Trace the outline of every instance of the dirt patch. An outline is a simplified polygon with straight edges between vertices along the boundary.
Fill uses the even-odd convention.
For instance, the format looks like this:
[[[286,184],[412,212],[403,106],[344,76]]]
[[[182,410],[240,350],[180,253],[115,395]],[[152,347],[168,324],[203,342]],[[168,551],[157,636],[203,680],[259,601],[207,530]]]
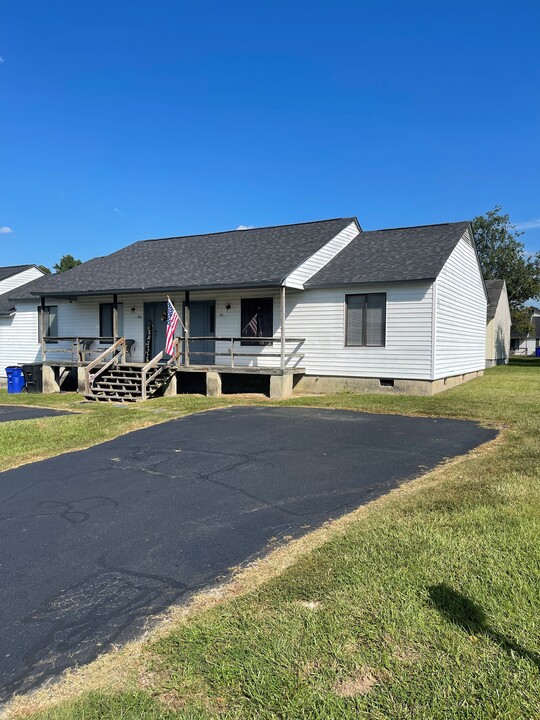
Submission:
[[[380,676],[372,669],[368,667],[362,667],[354,675],[347,679],[341,680],[334,685],[334,693],[340,697],[351,697],[368,694],[372,689],[376,685],[380,682]]]
[[[319,601],[312,601],[314,600],[309,601],[305,600],[306,601],[297,601],[297,604],[302,607],[309,610],[317,610],[321,608],[321,602]]]

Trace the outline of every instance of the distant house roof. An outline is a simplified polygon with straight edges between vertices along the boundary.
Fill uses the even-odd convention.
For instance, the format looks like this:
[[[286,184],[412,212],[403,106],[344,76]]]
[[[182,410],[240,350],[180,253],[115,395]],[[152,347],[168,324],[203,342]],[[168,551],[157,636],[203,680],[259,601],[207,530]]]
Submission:
[[[306,283],[306,287],[327,287],[344,284],[386,282],[427,279],[435,279],[441,270],[449,256],[469,226],[469,222],[451,223],[363,232],[357,237]]]
[[[24,295],[15,290],[12,296],[20,299],[38,295],[67,296],[160,290],[190,290],[207,288],[280,286],[284,278],[356,219],[350,217],[308,223],[239,230],[209,234],[140,241],[107,256],[95,258],[61,274],[43,276],[27,287]]]
[[[7,317],[11,315],[15,310],[15,303],[9,299],[10,292],[0,295],[0,317]]]
[[[495,316],[500,297],[506,281],[499,279],[493,279],[491,280],[486,280],[486,286],[488,294],[487,320],[492,320]]]
[[[26,270],[30,269],[35,266],[31,264],[27,265],[20,265],[12,266],[0,267],[0,282]]]

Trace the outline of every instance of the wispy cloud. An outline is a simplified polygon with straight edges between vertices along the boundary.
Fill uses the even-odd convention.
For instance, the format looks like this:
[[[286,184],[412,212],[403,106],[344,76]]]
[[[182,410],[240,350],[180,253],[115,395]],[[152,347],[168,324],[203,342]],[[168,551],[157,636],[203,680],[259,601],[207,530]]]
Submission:
[[[253,227],[254,226],[240,225],[235,229],[237,230],[241,230],[252,229]]]
[[[7,226],[1,226],[0,229],[0,234],[8,234],[13,232],[13,229]]]
[[[540,218],[535,218],[527,221],[520,222],[516,223],[516,229],[521,230],[540,229]]]
[[[5,62],[4,58],[0,56],[0,64],[4,63]]]

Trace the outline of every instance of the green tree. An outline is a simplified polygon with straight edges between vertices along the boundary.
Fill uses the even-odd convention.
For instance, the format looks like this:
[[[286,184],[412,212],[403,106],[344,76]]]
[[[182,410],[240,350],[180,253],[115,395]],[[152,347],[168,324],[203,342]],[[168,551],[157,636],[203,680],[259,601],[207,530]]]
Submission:
[[[516,308],[512,310],[512,333],[517,336],[522,337],[526,337],[535,332],[535,328],[532,322],[531,317],[532,314],[530,308],[523,307],[521,308]]]
[[[47,267],[43,265],[38,265],[37,267],[45,274],[51,274],[51,270]]]
[[[505,279],[511,310],[517,324],[523,322],[523,316],[518,317],[517,311],[523,309],[524,303],[540,294],[540,253],[530,256],[526,254],[524,244],[518,239],[523,233],[516,231],[515,227],[510,221],[509,215],[501,212],[501,206],[495,206],[495,208],[475,218],[472,223],[476,243],[485,279]]]
[[[61,273],[71,269],[78,266],[82,264],[82,261],[73,257],[72,255],[66,253],[60,260],[60,261],[53,266],[56,273]]]

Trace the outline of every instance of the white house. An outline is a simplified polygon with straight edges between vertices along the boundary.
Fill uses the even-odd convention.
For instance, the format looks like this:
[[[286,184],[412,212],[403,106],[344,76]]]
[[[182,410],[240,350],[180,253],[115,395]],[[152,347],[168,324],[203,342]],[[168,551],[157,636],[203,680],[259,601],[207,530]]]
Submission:
[[[511,317],[506,284],[504,280],[495,279],[486,281],[488,296],[486,339],[486,367],[491,367],[495,365],[508,363],[510,351]]]
[[[36,265],[17,265],[19,266],[0,267],[0,385],[4,385],[6,381],[5,367],[15,363],[15,358],[20,362],[34,362],[36,355],[37,332],[33,337],[26,326],[26,316],[24,310],[16,314],[15,309],[15,303],[9,299],[12,292],[32,281],[43,276],[43,272]],[[32,311],[34,327],[37,314],[35,301]]]
[[[340,389],[431,394],[481,374],[484,370],[487,296],[469,222],[363,232],[355,217],[316,222],[142,241],[105,257],[96,258],[62,274],[45,276],[10,296],[32,342],[34,359],[43,360],[45,388],[54,389],[68,369],[73,367],[86,394],[97,399],[140,399],[168,384],[171,392],[201,388],[213,393],[254,386],[276,397],[289,394],[293,388],[310,392]],[[168,295],[181,315],[186,332],[179,323],[177,333],[182,339],[173,358],[164,355]],[[13,351],[2,361],[19,362],[23,359]],[[37,304],[43,331],[39,344]]]
[[[536,355],[536,350],[540,345],[540,309],[534,306],[529,306],[530,316],[533,329],[533,332],[526,336],[519,335],[512,333],[511,338],[511,352],[516,355],[531,356]]]

